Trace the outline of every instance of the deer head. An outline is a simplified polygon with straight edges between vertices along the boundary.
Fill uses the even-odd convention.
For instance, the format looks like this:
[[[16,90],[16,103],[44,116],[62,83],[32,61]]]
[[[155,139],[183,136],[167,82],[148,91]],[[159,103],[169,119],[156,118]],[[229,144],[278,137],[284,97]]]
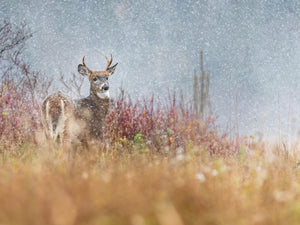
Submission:
[[[105,56],[108,64],[107,65],[106,69],[102,71],[94,71],[87,67],[85,63],[85,55],[82,60],[82,64],[78,64],[78,72],[82,75],[88,77],[90,84],[90,94],[94,94],[100,98],[109,98],[109,85],[108,78],[113,74],[118,63],[114,64],[116,65],[111,66],[113,60],[112,53],[110,61],[107,56]]]

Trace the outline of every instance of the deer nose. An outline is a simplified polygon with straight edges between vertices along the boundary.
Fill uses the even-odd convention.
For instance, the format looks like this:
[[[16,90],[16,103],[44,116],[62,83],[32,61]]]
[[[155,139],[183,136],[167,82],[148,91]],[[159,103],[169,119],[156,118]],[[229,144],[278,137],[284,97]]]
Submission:
[[[105,84],[105,85],[102,86],[102,89],[107,91],[109,88],[109,86]]]

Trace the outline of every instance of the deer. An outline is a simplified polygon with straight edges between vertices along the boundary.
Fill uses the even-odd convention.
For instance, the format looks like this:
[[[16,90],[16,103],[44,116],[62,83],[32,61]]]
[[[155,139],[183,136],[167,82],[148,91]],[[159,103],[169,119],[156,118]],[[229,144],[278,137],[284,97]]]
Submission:
[[[90,69],[85,62],[85,55],[82,59],[82,64],[78,64],[78,72],[83,76],[87,77],[90,83],[90,91],[89,96],[81,99],[73,100],[68,96],[64,94],[60,91],[50,95],[43,101],[41,108],[46,137],[55,141],[62,145],[63,152],[70,153],[71,145],[74,139],[80,142],[88,143],[89,140],[97,140],[101,139],[105,117],[108,112],[110,100],[109,91],[109,84],[108,79],[113,74],[118,63],[111,66],[113,58],[111,53],[110,61],[106,55],[107,65],[104,71],[95,71]]]

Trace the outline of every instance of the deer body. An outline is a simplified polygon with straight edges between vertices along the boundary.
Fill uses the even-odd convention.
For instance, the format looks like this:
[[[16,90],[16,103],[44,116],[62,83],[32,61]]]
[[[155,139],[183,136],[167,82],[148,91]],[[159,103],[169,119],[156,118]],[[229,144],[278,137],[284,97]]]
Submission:
[[[108,111],[109,105],[109,98],[99,98],[97,95],[91,94],[86,98],[77,100],[74,101],[74,113],[75,117],[83,122],[85,126],[84,128],[85,130],[85,136],[87,136],[93,138],[99,138],[101,134],[103,125],[103,121]]]
[[[86,142],[91,139],[99,139],[102,134],[102,130],[104,119],[108,111],[109,105],[109,88],[108,77],[113,74],[117,64],[110,67],[112,60],[112,55],[110,62],[106,56],[108,65],[104,71],[92,71],[86,66],[83,58],[83,64],[78,64],[78,72],[82,75],[87,76],[90,82],[90,95],[84,99],[73,100],[67,96],[60,92],[51,95],[46,98],[43,103],[42,108],[43,121],[45,126],[46,136],[58,141],[62,143],[63,147],[69,148],[73,140],[75,139]]]

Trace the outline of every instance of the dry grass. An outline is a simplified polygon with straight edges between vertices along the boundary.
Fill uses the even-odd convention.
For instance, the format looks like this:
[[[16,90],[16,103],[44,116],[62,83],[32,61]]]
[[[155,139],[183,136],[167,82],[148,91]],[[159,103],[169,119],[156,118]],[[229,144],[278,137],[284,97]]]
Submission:
[[[3,151],[0,156],[0,224],[131,224],[135,225],[152,224],[170,225],[195,224],[299,224],[300,218],[300,184],[298,162],[299,155],[278,154],[284,150],[269,151],[256,146],[244,153],[234,157],[212,157],[206,150],[199,147],[191,147],[186,153],[182,154],[151,152],[143,152],[136,150],[131,152],[108,150],[103,147],[77,152],[73,160],[67,162],[60,159],[58,150],[54,147],[44,146],[31,146],[27,145],[13,151]]]

